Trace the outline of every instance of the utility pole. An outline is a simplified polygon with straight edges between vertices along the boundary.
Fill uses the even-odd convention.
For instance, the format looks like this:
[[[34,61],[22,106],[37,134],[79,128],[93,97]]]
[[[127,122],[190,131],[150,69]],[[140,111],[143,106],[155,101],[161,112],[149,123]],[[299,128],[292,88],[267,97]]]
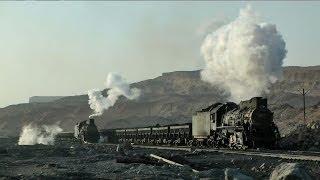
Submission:
[[[151,107],[149,105],[149,112],[148,113],[150,119],[151,111]]]
[[[171,119],[173,119],[173,111],[172,107],[173,103],[170,103],[171,113]]]
[[[304,87],[302,90],[302,93],[299,89],[298,91],[301,92],[299,93],[303,95],[303,103],[304,117],[304,123],[306,126],[306,119],[305,104],[305,95],[311,90],[305,91]]]

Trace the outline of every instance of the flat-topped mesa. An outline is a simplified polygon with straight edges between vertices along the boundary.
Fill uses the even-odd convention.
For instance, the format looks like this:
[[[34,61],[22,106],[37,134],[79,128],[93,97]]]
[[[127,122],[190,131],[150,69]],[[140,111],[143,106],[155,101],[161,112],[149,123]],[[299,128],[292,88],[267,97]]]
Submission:
[[[33,96],[29,98],[29,103],[41,103],[52,102],[60,99],[64,97],[65,96]]]
[[[196,70],[198,71],[180,71],[170,72],[162,73],[162,74],[160,78],[187,78],[200,79],[200,70]]]
[[[301,67],[295,66],[289,66],[284,68],[284,74],[283,72],[284,77],[284,80],[288,82],[303,82],[309,84],[315,82],[320,82],[320,66]]]

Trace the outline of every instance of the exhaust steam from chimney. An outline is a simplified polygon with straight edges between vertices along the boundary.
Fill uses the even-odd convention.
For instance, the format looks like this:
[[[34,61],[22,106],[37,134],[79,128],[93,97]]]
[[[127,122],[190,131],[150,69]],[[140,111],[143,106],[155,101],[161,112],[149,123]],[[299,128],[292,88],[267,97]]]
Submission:
[[[244,99],[248,99],[254,96],[260,96],[264,93],[268,93],[270,85],[283,77],[283,72],[282,65],[287,53],[286,44],[281,35],[274,24],[264,23],[259,22],[257,17],[249,5],[245,9],[241,9],[238,17],[233,21],[219,28],[207,36],[201,48],[201,53],[205,61],[205,67],[201,72],[201,79],[211,84],[222,88],[226,93],[230,95],[229,100],[237,102]]]
[[[90,115],[89,118],[91,118],[95,116],[101,116],[105,110],[109,109],[108,108],[113,106],[121,95],[122,95],[131,100],[138,99],[141,93],[141,90],[136,88],[130,88],[130,85],[125,78],[121,75],[117,73],[113,72],[109,73],[105,84],[107,89],[109,89],[107,93],[109,95],[106,97],[104,97],[99,89],[95,89],[91,90],[88,91],[89,103],[91,109],[94,110],[94,114]]]

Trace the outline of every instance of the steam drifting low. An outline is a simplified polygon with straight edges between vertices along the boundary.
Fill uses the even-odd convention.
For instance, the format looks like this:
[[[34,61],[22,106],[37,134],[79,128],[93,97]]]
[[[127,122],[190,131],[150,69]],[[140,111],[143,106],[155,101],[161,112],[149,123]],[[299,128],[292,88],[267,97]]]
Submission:
[[[230,100],[238,102],[244,99],[248,99],[253,96],[260,96],[264,93],[268,93],[270,85],[282,77],[283,69],[282,71],[283,59],[286,57],[287,51],[285,47],[286,45],[281,35],[277,30],[275,25],[271,24],[258,22],[257,17],[248,5],[245,9],[241,9],[238,17],[232,22],[221,27],[207,36],[201,48],[201,53],[205,61],[205,67],[201,73],[202,80],[206,81],[212,84],[223,88],[226,92],[230,94]]]
[[[90,115],[89,118],[96,116],[101,116],[105,110],[114,105],[120,96],[122,95],[131,100],[137,99],[140,95],[141,94],[141,90],[136,88],[130,88],[130,85],[124,77],[117,73],[111,72],[113,73],[109,73],[106,82],[106,88],[109,89],[107,93],[109,95],[106,97],[102,96],[101,91],[98,89],[89,90],[88,93],[89,100],[89,104],[91,109],[94,110],[94,114]]]
[[[29,125],[24,126],[21,133],[19,138],[18,145],[31,145],[40,144],[49,145],[53,145],[55,140],[55,136],[59,133],[63,131],[62,130],[58,125],[46,125],[38,126],[33,124],[29,124]]]

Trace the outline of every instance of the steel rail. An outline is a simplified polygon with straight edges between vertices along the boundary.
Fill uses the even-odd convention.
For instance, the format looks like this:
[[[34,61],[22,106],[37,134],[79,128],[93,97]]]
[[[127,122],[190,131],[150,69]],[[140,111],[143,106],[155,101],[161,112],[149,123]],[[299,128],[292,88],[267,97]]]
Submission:
[[[271,157],[276,158],[292,160],[312,161],[320,161],[320,154],[319,156],[311,155],[305,155],[289,154],[280,152],[278,153],[266,152],[252,151],[246,150],[246,151],[222,149],[216,149],[202,148],[182,147],[159,146],[153,146],[137,145],[133,145],[134,148],[144,148],[153,149],[170,150],[181,151],[185,151],[192,152],[190,151],[201,152],[217,152],[227,154],[235,154],[251,156]]]

